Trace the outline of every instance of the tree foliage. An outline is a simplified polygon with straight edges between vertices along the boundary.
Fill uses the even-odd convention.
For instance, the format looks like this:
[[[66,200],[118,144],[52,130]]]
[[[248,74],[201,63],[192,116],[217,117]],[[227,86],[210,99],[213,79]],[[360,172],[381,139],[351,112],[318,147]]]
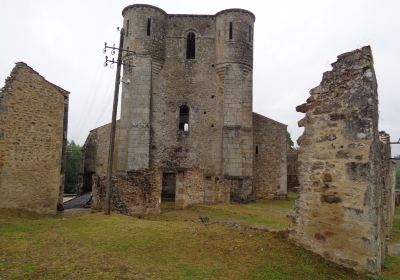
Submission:
[[[78,189],[80,169],[81,159],[81,146],[77,144],[72,140],[67,142],[67,146],[66,159],[65,182],[64,193],[77,193]]]
[[[291,136],[289,132],[287,130],[287,142],[289,149],[293,151],[294,149],[295,151],[295,148],[293,140],[292,141]]]

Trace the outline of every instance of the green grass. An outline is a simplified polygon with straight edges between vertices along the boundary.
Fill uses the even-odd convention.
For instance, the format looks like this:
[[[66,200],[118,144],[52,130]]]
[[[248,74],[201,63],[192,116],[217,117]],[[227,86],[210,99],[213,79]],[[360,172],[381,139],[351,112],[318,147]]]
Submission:
[[[272,227],[281,228],[288,224],[287,212],[293,203],[293,199],[288,201],[262,201],[246,205],[217,205],[195,206],[185,210],[176,210],[168,205],[162,214],[147,216],[144,220],[113,213],[110,217],[99,213],[93,214],[67,215],[54,217],[15,212],[0,212],[0,279],[198,279],[251,279],[255,280],[304,279],[338,279],[359,280],[368,278],[336,266],[282,239],[276,238],[274,234],[252,230],[245,227],[235,228],[217,223],[212,223],[213,219],[227,219],[246,224],[261,223]],[[382,280],[400,279],[400,265],[399,258],[387,257]],[[198,215],[210,214],[211,223],[206,225],[198,221]]]

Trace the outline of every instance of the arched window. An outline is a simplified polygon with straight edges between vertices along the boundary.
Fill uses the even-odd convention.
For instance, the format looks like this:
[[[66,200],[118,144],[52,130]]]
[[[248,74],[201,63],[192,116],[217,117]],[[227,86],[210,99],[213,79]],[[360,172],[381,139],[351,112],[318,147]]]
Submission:
[[[189,107],[185,105],[182,105],[179,110],[179,130],[184,131],[189,131]]]
[[[189,32],[187,35],[186,53],[186,58],[189,59],[195,59],[195,53],[196,45],[195,47],[196,41],[195,43],[196,38],[194,33],[193,32]]]

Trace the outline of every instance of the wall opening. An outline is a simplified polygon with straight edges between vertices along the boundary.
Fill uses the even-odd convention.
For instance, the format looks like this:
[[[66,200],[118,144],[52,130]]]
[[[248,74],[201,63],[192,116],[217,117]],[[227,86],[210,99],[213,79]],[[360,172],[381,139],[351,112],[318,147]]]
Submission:
[[[248,36],[249,34],[249,42],[252,42],[252,27],[253,26],[249,25]]]
[[[195,53],[196,45],[195,47],[196,41],[195,43],[196,39],[195,35],[193,32],[189,32],[187,35],[186,53],[186,58],[189,59],[195,59]]]
[[[231,21],[229,24],[229,39],[232,39],[233,35],[233,24]]]
[[[189,107],[185,105],[182,105],[179,110],[179,130],[184,131],[189,131]]]
[[[174,173],[163,173],[162,184],[161,202],[174,202],[175,200],[176,186],[176,174]]]
[[[151,18],[148,18],[147,21],[147,36],[150,36],[151,34]]]
[[[129,20],[127,20],[126,27],[126,34],[125,32],[126,37],[128,37],[129,29]]]
[[[259,153],[259,147],[257,144],[255,147],[255,154],[258,155]]]

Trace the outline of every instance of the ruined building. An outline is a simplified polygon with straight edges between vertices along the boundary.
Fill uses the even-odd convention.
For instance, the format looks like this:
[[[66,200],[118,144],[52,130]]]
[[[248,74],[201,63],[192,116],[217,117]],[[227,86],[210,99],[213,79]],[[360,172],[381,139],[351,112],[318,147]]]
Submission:
[[[161,198],[175,200],[176,205],[184,207],[189,204],[210,202],[247,201],[257,198],[272,197],[277,194],[286,194],[286,125],[252,112],[253,92],[253,29],[255,18],[251,12],[240,9],[223,10],[214,15],[200,15],[168,14],[159,8],[147,5],[130,5],[123,10],[124,24],[124,48],[134,51],[136,55],[124,54],[123,60],[136,67],[125,67],[123,74],[121,117],[118,126],[116,141],[114,204],[118,202],[128,213],[133,211],[127,200],[136,201],[137,192],[155,202]],[[83,190],[97,189],[97,181],[105,176],[109,124],[91,131],[85,146],[85,167],[83,173]],[[131,187],[127,189],[119,184],[120,180],[129,180]],[[147,190],[139,189],[142,185],[150,186]],[[157,202],[150,207],[157,207]]]
[[[62,204],[64,185],[64,158],[67,139],[68,101],[68,92],[49,82],[25,63],[17,62],[0,93],[0,208],[15,209],[23,209],[45,214],[53,214],[57,212],[57,206]]]
[[[299,126],[304,127],[304,134],[297,140],[300,147],[298,151],[298,173],[301,189],[299,198],[296,203],[292,224],[290,228],[290,238],[300,245],[336,263],[362,272],[379,273],[383,262],[386,238],[393,219],[394,201],[394,166],[390,159],[390,146],[387,134],[378,132],[378,104],[377,83],[373,65],[373,59],[370,47],[364,48],[340,55],[330,71],[324,73],[321,84],[310,91],[310,96],[305,104],[297,107],[297,111],[306,113],[305,117],[299,122]]]

